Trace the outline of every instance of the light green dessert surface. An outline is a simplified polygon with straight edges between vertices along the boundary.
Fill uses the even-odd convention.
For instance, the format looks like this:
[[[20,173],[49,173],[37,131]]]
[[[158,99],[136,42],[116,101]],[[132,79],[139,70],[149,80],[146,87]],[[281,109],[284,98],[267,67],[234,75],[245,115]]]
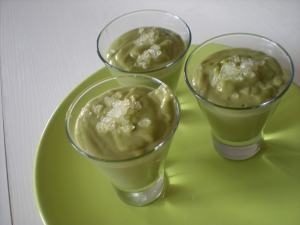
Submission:
[[[175,116],[174,97],[168,89],[161,86],[155,89],[144,87],[123,87],[111,90],[104,93],[95,98],[91,99],[82,110],[76,121],[75,134],[77,141],[82,150],[90,155],[103,159],[115,160],[116,159],[125,159],[141,155],[151,150],[165,139],[170,133],[173,128],[175,121]]]
[[[289,76],[283,72],[283,70],[276,59],[262,52],[241,48],[233,48],[222,50],[210,55],[197,66],[193,72],[193,86],[197,93],[204,98],[216,104],[226,106],[239,108],[255,106],[267,101],[275,97],[284,90],[289,80]]]
[[[140,72],[153,70],[164,67],[175,60],[184,52],[185,48],[184,42],[180,36],[172,31],[163,28],[155,27],[145,27],[131,30],[125,33],[115,40],[108,49],[107,56],[108,62],[115,67],[124,70],[134,72]]]

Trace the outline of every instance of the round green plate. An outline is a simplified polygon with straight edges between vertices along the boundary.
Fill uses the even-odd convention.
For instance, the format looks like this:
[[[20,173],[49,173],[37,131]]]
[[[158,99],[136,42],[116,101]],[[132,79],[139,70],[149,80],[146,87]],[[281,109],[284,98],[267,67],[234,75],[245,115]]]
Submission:
[[[180,79],[177,93],[182,109],[182,117],[165,165],[165,170],[168,177],[168,183],[165,195],[153,203],[143,207],[128,206],[119,200],[110,183],[93,165],[72,148],[67,139],[64,128],[64,121],[66,112],[73,99],[85,88],[100,79],[109,76],[108,69],[104,68],[89,77],[68,95],[53,114],[42,135],[37,151],[34,175],[35,194],[37,205],[44,223],[48,225],[68,225],[121,224],[140,225],[147,224],[151,225],[170,224],[174,225],[225,224],[300,224],[300,88],[294,83],[282,99],[279,106],[265,129],[265,140],[259,153],[251,159],[243,161],[231,161],[223,158],[216,153],[213,147],[209,127],[201,112],[195,99],[186,86],[183,75]]]

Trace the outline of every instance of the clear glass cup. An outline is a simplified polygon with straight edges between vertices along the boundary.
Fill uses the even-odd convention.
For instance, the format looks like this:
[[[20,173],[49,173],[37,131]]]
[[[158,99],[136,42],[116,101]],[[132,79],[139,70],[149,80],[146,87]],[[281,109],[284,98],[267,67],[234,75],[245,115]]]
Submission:
[[[211,128],[212,138],[215,150],[223,157],[233,160],[243,160],[254,156],[260,149],[263,138],[263,130],[268,121],[279,103],[281,98],[289,88],[292,82],[294,75],[294,68],[292,60],[286,50],[276,43],[264,37],[256,35],[244,33],[234,33],[219,36],[211,39],[201,44],[191,53],[186,62],[184,71],[186,83],[192,93],[195,97],[201,109]],[[272,99],[259,105],[251,107],[239,108],[233,108],[215,104],[202,97],[193,87],[192,82],[193,71],[198,64],[208,56],[221,50],[230,48],[246,48],[263,52],[274,57],[289,76],[289,80],[285,88],[279,95]]]
[[[182,19],[175,15],[168,12],[155,10],[140,10],[142,11],[137,11],[126,14],[117,18],[108,24],[100,33],[97,40],[97,52],[100,58],[113,76],[119,76],[135,74],[139,74],[146,75],[157,78],[165,83],[174,91],[176,91],[179,78],[186,58],[186,54],[191,44],[191,33],[189,27]],[[123,34],[131,30],[142,27],[158,27],[167,29],[179,34],[184,42],[185,48],[181,55],[172,62],[158,69],[148,71],[134,72],[127,71],[121,68],[116,68],[108,62],[107,55],[108,49],[115,40]]]
[[[165,183],[164,164],[174,135],[179,123],[180,117],[180,106],[177,98],[174,93],[174,104],[176,119],[171,131],[164,140],[151,150],[144,154],[139,156],[122,160],[109,160],[98,158],[88,154],[82,149],[79,146],[76,140],[74,131],[77,118],[80,113],[82,108],[92,99],[111,89],[128,86],[132,86],[132,82],[137,86],[157,88],[161,86],[169,88],[165,84],[157,79],[142,75],[138,75],[134,76],[126,76],[109,78],[98,82],[85,90],[76,98],[68,109],[65,121],[65,127],[67,136],[71,144],[78,152],[84,156],[102,172],[111,182],[117,194],[122,201],[130,205],[137,206],[147,205],[157,199],[164,192]]]

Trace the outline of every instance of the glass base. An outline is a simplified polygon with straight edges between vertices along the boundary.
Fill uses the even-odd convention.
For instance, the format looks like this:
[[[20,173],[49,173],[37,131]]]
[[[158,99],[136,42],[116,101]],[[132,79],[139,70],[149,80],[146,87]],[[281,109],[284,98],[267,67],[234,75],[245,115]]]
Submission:
[[[115,186],[114,187],[117,194],[120,199],[125,203],[134,206],[141,206],[146,205],[154,201],[161,196],[164,190],[165,185],[164,180],[164,173],[162,173],[162,174],[155,182],[148,186],[142,189],[135,190],[121,189]]]
[[[260,149],[262,141],[263,140],[262,135],[258,135],[261,137],[258,139],[256,139],[254,143],[246,145],[241,146],[237,146],[225,144],[219,141],[213,136],[212,137],[215,150],[222,156],[228,159],[233,160],[244,160],[253,157]]]

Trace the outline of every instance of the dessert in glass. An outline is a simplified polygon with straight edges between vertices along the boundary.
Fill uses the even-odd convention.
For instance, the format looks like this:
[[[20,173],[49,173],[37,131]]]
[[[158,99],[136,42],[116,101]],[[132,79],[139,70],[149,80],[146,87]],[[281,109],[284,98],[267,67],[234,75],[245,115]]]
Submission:
[[[113,76],[118,76],[138,74],[154,77],[164,82],[175,92],[177,85],[186,58],[186,54],[191,44],[191,33],[187,24],[179,17],[169,12],[154,10],[142,10],[129,13],[119,17],[108,24],[100,33],[97,40],[97,52],[100,58]]]
[[[294,75],[294,69],[292,60],[287,51],[278,44],[264,37],[256,35],[244,33],[233,33],[219,36],[211,39],[201,44],[190,54],[185,65],[185,77],[186,83],[190,90],[194,95],[201,109],[211,128],[212,138],[214,147],[219,154],[226,158],[234,160],[243,160],[252,157],[259,151],[263,138],[263,130],[280,101],[282,96],[286,93],[292,82]]]
[[[140,206],[148,204],[152,202],[162,195],[165,185],[164,164],[175,132],[178,126],[180,118],[180,105],[173,91],[165,84],[158,79],[143,75],[127,76],[109,78],[98,82],[85,90],[74,100],[67,112],[65,123],[66,133],[70,142],[75,149],[93,163],[111,182],[117,194],[122,201],[130,205],[136,206]]]

